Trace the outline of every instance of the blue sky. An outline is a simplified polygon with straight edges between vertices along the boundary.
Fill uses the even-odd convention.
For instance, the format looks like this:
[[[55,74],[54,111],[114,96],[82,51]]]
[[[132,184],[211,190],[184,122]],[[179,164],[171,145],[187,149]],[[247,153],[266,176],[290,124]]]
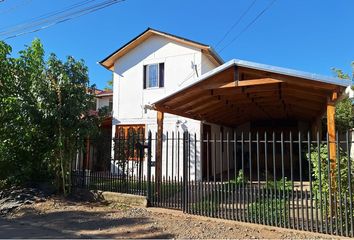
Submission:
[[[36,37],[41,39],[47,53],[55,52],[61,59],[68,55],[84,59],[88,67],[91,82],[96,83],[98,87],[103,88],[106,82],[111,79],[111,73],[96,63],[149,27],[215,46],[218,42],[250,4],[252,0],[127,0],[103,10],[66,22],[38,32],[6,40],[13,48],[15,53],[28,44]],[[348,0],[337,1],[333,0],[277,0],[266,13],[235,41],[219,53],[225,61],[235,58],[296,69],[326,75],[332,75],[331,68],[336,67],[341,68],[347,72],[351,71],[350,64],[354,59],[354,34],[353,17],[354,1]],[[49,1],[37,0],[4,0],[0,5],[0,32],[6,27],[11,26],[52,11],[61,9],[83,0],[53,0]],[[217,51],[232,40],[268,4],[271,0],[258,0],[245,17],[216,49]]]

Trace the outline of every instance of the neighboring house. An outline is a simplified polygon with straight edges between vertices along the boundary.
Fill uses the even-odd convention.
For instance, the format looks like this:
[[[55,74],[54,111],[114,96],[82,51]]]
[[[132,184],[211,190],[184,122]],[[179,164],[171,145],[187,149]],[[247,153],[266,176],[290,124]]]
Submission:
[[[110,115],[112,114],[113,104],[113,90],[96,90],[96,92],[97,92],[95,96],[96,98],[96,111],[98,111],[104,107],[106,107],[108,111],[109,116]]]
[[[167,161],[172,153],[165,150],[168,144],[171,151],[171,142],[166,143],[166,134],[173,132],[182,132],[187,130],[201,140],[206,134],[210,136],[225,137],[227,133],[246,131],[307,131],[316,126],[318,115],[323,114],[328,96],[332,93],[332,89],[342,89],[345,83],[335,79],[272,66],[235,60],[225,63],[210,46],[170,34],[149,28],[100,62],[102,66],[113,72],[113,90],[112,137],[120,137],[129,138],[131,132],[136,132],[142,138],[146,138],[148,131],[158,132],[158,119],[163,130],[165,144],[163,149],[155,149],[154,145],[153,155],[162,153],[161,162]],[[213,167],[216,174],[220,173],[220,169],[216,169],[214,156],[226,156],[226,149],[215,145],[209,147],[211,157],[207,160],[205,151],[207,147],[200,144],[195,148],[195,153],[192,160],[196,165],[191,175],[194,180],[205,178],[205,165],[210,164],[210,174]],[[249,84],[237,90],[239,94],[230,99],[232,88],[236,88],[238,81]],[[314,87],[313,82],[322,89],[316,94],[310,89]],[[172,168],[181,170],[181,163],[174,162]],[[117,171],[117,165],[114,161],[112,171]],[[247,92],[255,87],[262,91]],[[162,173],[166,173],[164,167],[168,164],[162,164]],[[178,154],[181,149],[175,149],[174,154]],[[171,175],[171,171],[164,175]]]
[[[96,104],[95,109],[92,110],[92,114],[98,114],[99,111],[105,109],[106,116],[101,123],[99,131],[101,132],[97,138],[98,139],[91,137],[87,139],[85,145],[85,150],[80,151],[77,157],[76,166],[77,169],[83,169],[95,171],[106,171],[110,169],[110,165],[109,163],[111,148],[112,140],[111,142],[112,132],[112,117],[113,95],[113,90],[100,90],[96,89],[95,92]]]

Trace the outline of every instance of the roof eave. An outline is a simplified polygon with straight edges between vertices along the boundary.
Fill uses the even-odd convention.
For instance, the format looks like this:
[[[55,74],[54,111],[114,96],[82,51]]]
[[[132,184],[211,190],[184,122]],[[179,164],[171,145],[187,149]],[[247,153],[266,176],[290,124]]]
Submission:
[[[215,61],[221,65],[225,62],[222,59],[216,52],[213,48],[208,45],[188,39],[184,38],[168,33],[164,32],[151,28],[147,28],[146,30],[131,40],[115,51],[99,62],[100,65],[111,71],[115,70],[114,69],[114,63],[113,64],[110,62],[115,62],[118,59],[116,59],[109,61],[109,60],[113,58],[122,51],[130,45],[132,44],[140,38],[149,33],[171,38],[173,38],[180,41],[193,46],[204,50],[208,52],[211,57],[215,59]]]

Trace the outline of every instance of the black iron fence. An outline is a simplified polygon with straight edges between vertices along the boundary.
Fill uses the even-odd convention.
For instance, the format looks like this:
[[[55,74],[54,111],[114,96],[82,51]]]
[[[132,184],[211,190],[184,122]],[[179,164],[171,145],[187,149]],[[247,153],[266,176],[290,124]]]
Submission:
[[[335,141],[330,141],[328,135],[323,136],[299,133],[239,133],[225,131],[217,134],[205,135],[198,139],[198,135],[187,133],[163,133],[162,149],[157,146],[157,135],[148,134],[147,139],[131,138],[118,138],[114,140],[114,158],[109,160],[111,166],[111,170],[101,172],[77,169],[73,171],[73,187],[134,194],[146,196],[151,206],[179,209],[187,213],[219,218],[318,232],[342,236],[354,236],[354,221],[353,200],[354,183],[353,144],[351,132],[335,135]],[[162,151],[161,169],[159,174],[156,169],[156,151]]]

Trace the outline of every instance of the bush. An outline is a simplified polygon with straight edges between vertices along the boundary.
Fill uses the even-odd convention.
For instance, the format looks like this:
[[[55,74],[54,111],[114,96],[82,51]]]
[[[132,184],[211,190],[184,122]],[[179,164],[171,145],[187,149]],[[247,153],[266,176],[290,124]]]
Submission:
[[[274,190],[274,189],[283,191],[283,190],[287,191],[291,191],[292,189],[292,182],[287,180],[287,179],[285,176],[283,181],[283,179],[276,181],[276,187],[274,181],[268,181],[266,187],[267,189]],[[285,181],[285,186],[284,184]]]
[[[235,176],[235,179],[231,180],[230,179],[230,183],[236,185],[240,185],[247,184],[248,181],[247,180],[242,169],[240,171],[239,169],[237,176]]]
[[[278,224],[283,223],[281,224],[286,224],[288,223],[288,219],[289,213],[286,209],[288,205],[288,203],[286,199],[266,199],[263,201],[257,201],[248,205],[247,209],[250,216],[253,221],[258,221],[260,218],[260,222],[264,222],[262,221],[268,222],[273,225],[277,222]],[[284,221],[285,218],[285,223]]]
[[[328,149],[327,144],[323,144],[318,147],[313,147],[310,155],[306,155],[311,159],[313,182],[313,190],[316,194],[318,203],[316,207],[318,210],[322,206],[323,215],[329,218],[330,214],[325,215],[331,211],[336,212],[341,219],[345,219],[346,213],[350,218],[354,218],[354,213],[349,213],[349,207],[347,207],[347,212],[345,212],[344,205],[345,201],[349,205],[354,199],[350,199],[348,175],[353,174],[354,170],[353,162],[351,159],[351,169],[348,169],[348,163],[349,159],[345,151],[340,148],[338,158],[340,163],[339,166],[337,161],[333,172],[335,180],[331,184],[332,191],[331,193],[332,209],[329,205],[330,187],[330,182],[331,178],[328,173],[329,169],[328,158]],[[351,182],[351,189],[354,194],[354,180],[352,177]],[[345,226],[343,221],[343,227],[349,227]],[[338,209],[334,209],[336,205]],[[335,214],[332,214],[335,219]]]

